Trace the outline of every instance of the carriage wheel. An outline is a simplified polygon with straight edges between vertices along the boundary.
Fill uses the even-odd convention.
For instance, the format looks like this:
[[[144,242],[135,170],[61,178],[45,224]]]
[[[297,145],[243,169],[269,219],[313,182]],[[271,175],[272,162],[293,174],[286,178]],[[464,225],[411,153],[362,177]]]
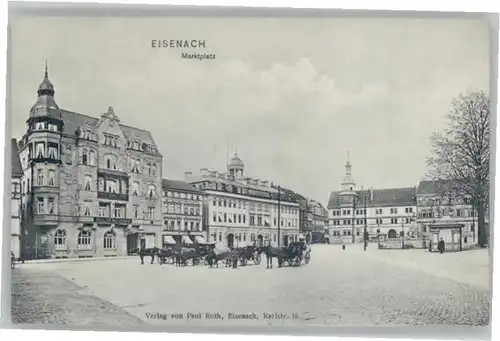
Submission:
[[[254,263],[255,265],[259,265],[261,262],[261,256],[260,254],[255,257],[254,258]]]
[[[294,260],[294,265],[297,266],[297,267],[301,265],[301,258],[300,256],[296,256]]]
[[[241,266],[245,266],[247,263],[247,259],[245,257],[241,257],[240,260],[240,264]]]

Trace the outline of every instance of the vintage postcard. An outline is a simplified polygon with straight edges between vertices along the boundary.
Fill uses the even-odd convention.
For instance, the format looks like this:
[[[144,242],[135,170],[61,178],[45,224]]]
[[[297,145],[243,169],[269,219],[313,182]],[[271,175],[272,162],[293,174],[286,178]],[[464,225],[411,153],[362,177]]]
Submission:
[[[376,16],[211,16],[207,15],[97,16],[82,12],[64,15],[13,14],[9,21],[8,104],[12,184],[7,195],[11,196],[10,245],[11,320],[14,325],[128,328],[218,327],[445,326],[489,326],[491,287],[490,230],[492,224],[490,188],[493,177],[490,167],[493,114],[490,55],[492,51],[490,25],[483,17]]]

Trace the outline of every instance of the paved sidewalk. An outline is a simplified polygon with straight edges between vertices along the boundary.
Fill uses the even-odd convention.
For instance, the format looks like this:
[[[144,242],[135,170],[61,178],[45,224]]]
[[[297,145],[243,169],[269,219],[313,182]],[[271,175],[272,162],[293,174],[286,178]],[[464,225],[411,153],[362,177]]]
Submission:
[[[440,254],[418,249],[398,250],[379,250],[376,244],[369,244],[367,251],[363,251],[363,244],[356,244],[354,245],[348,245],[345,252],[364,258],[369,261],[377,261],[411,270],[419,271],[437,277],[450,280],[469,285],[478,287],[484,290],[490,290],[491,286],[491,259],[487,249],[481,249],[459,252],[452,252]],[[332,245],[317,245],[317,251],[324,252],[323,248],[335,248],[330,252],[342,252],[340,246]]]
[[[98,261],[113,260],[126,259],[135,256],[122,256],[118,257],[105,257],[83,258],[73,258],[45,259],[41,259],[27,260],[23,263],[19,261],[16,261],[16,267],[25,265],[34,264],[56,263],[67,262],[87,262]]]
[[[16,324],[56,324],[90,326],[94,325],[103,326],[128,326],[142,324],[141,320],[128,313],[124,310],[104,300],[81,292],[85,289],[51,271],[44,271],[39,269],[26,268],[12,270],[11,309],[12,322]]]

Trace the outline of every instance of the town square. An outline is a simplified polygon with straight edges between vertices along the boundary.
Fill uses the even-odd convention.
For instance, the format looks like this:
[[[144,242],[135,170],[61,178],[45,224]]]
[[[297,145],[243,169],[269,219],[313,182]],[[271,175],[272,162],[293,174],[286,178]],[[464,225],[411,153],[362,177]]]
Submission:
[[[160,326],[300,326],[327,325],[342,326],[355,324],[360,326],[391,325],[419,326],[424,325],[485,325],[489,324],[490,280],[489,256],[487,250],[478,250],[460,253],[446,253],[438,255],[420,250],[409,250],[395,257],[399,251],[379,250],[371,243],[365,252],[361,244],[351,245],[344,250],[338,245],[319,244],[312,247],[312,260],[307,266],[266,269],[264,263],[236,268],[212,268],[202,265],[177,268],[173,265],[146,264],[141,265],[137,256],[120,259],[28,264],[21,265],[13,271],[13,321],[24,323],[57,323],[74,325],[107,323],[111,326],[125,322],[133,324],[152,324]],[[230,313],[237,316],[254,314],[258,317],[228,318]],[[49,292],[45,291],[48,285],[55,287]]]
[[[244,19],[228,29],[227,22],[205,20],[212,24],[196,30],[192,18],[151,21],[127,18],[94,18],[92,29],[80,18],[54,20],[38,17],[13,24],[10,67],[13,77],[11,94],[12,134],[9,146],[11,182],[10,205],[11,310],[13,323],[94,326],[351,326],[487,326],[490,320],[491,282],[491,128],[487,34],[481,21],[410,21],[410,26],[396,20],[369,21],[333,20],[330,28],[304,18],[289,20]],[[43,26],[53,45],[25,44]],[[324,34],[313,37],[293,22],[318,26]],[[158,32],[178,32],[192,29],[193,37],[158,37]],[[76,42],[63,34],[70,26],[75,35],[97,37]],[[215,54],[218,58],[182,58],[186,52]],[[285,38],[309,43],[306,50],[298,49]],[[99,37],[113,37],[113,47],[98,43]],[[152,37],[169,43],[152,49]],[[335,50],[335,63],[323,49]],[[258,48],[242,42],[254,37]],[[346,52],[358,45],[354,58]],[[415,50],[418,42],[427,48]]]

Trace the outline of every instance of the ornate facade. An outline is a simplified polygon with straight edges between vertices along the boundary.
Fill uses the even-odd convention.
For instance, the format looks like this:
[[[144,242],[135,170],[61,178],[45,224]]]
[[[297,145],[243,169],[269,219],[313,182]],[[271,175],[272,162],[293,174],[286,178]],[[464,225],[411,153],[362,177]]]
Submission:
[[[193,242],[203,243],[207,242],[205,238],[206,234],[202,219],[203,201],[203,193],[198,190],[194,186],[183,181],[168,180],[164,179],[162,185],[163,193],[163,244],[193,244]]]
[[[331,193],[328,205],[328,225],[330,242],[362,242],[364,237],[365,224],[369,239],[381,238],[397,238],[403,235],[411,235],[417,233],[416,222],[416,188],[412,187],[385,189],[355,189],[355,183],[352,176],[352,167],[349,160],[345,163],[346,173],[341,186],[341,191],[335,191]]]
[[[112,107],[98,118],[60,109],[54,98],[55,92],[46,70],[44,78],[38,89],[38,98],[31,110],[27,122],[27,131],[18,145],[24,175],[23,186],[23,227],[25,236],[22,248],[26,258],[55,257],[89,257],[126,255],[128,250],[141,246],[150,247],[161,245],[161,197],[162,159],[150,132],[122,124]]]
[[[205,198],[203,210],[204,223],[206,230],[206,239],[210,242],[220,243],[228,247],[236,246],[238,242],[249,244],[263,245],[268,242],[274,245],[287,245],[290,241],[299,239],[299,206],[293,197],[267,181],[249,178],[244,176],[244,165],[241,159],[235,154],[228,164],[228,173],[223,173],[209,170],[205,168],[201,169],[199,174],[186,173],[186,181],[194,185],[199,190],[204,192]]]

